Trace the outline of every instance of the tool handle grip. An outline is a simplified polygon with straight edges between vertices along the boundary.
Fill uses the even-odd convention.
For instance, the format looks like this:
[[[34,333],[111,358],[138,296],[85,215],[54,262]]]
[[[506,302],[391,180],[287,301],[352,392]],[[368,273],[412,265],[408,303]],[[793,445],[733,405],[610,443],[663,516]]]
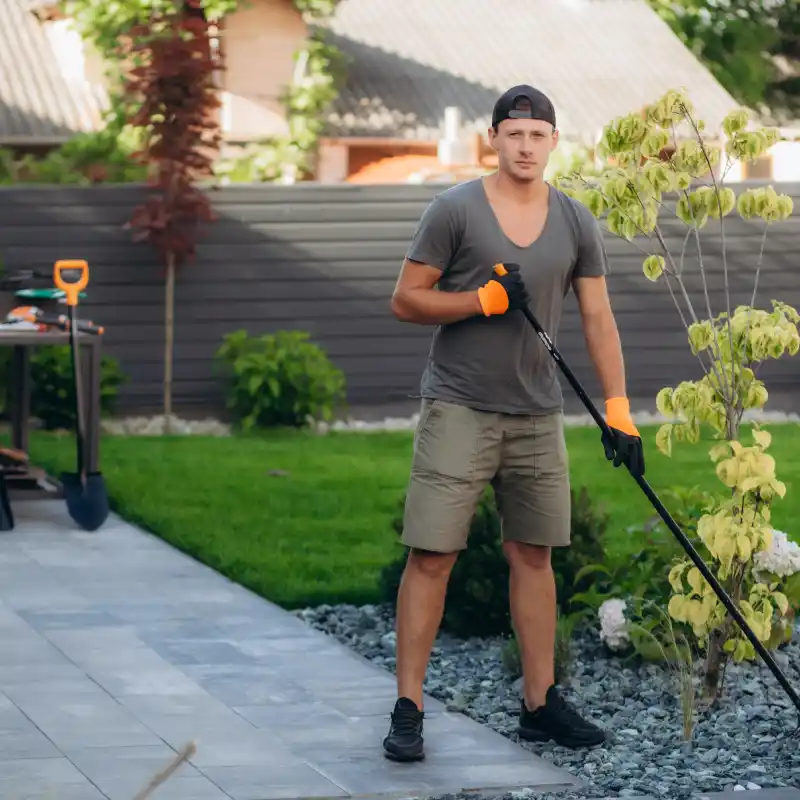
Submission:
[[[65,293],[67,305],[71,307],[77,306],[80,293],[88,284],[89,278],[89,272],[88,263],[84,260],[60,260],[55,263],[53,277],[55,285]]]

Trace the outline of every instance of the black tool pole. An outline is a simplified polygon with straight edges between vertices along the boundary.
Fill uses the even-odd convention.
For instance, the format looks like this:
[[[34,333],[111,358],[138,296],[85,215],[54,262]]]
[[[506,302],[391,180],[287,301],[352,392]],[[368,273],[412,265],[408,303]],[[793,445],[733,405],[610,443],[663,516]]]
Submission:
[[[69,335],[73,373],[76,377],[75,383],[76,401],[76,421],[77,455],[76,471],[80,481],[85,485],[84,462],[84,430],[82,388],[79,369],[79,356],[77,342],[75,306],[69,305]]]
[[[712,587],[719,598],[771,671],[800,713],[800,698],[770,653],[756,636],[736,606],[678,525],[643,476],[632,475],[659,515],[679,541],[700,572]],[[610,429],[605,420],[590,399],[546,332],[542,328],[528,307],[524,307],[522,311],[600,428],[606,435],[611,436]]]

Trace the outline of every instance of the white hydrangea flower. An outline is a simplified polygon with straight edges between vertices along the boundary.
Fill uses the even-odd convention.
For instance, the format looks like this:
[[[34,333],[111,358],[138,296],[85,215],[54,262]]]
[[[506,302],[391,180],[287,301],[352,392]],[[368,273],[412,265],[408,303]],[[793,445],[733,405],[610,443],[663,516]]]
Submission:
[[[771,546],[767,549],[760,551],[753,556],[754,563],[757,569],[767,571],[781,577],[787,577],[800,571],[800,545],[788,539],[787,533],[773,529]]]
[[[600,637],[612,650],[619,650],[630,640],[625,615],[626,603],[623,599],[613,598],[604,601],[601,605],[598,613],[601,625]]]

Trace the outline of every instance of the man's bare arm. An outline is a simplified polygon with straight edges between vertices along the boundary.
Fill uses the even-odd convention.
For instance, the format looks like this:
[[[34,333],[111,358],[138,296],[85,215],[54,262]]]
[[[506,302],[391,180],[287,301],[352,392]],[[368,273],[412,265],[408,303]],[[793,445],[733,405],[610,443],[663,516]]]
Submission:
[[[576,278],[573,285],[578,301],[587,347],[606,399],[626,396],[625,370],[620,338],[608,295],[605,276]]]
[[[453,323],[470,317],[483,314],[477,291],[455,292],[441,292],[435,288],[443,272],[436,267],[405,259],[402,266],[391,300],[391,309],[395,317],[401,321],[424,325],[433,325]]]

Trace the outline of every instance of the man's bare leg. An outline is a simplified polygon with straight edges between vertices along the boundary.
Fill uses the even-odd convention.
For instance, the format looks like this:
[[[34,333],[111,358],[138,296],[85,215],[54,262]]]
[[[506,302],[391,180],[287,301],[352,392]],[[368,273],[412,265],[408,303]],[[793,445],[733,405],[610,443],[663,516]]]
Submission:
[[[570,705],[563,702],[556,691],[548,692],[554,684],[554,657],[557,613],[555,581],[551,565],[549,548],[507,541],[504,546],[510,569],[510,602],[512,618],[519,644],[523,670],[524,702],[517,731],[521,738],[533,741],[555,740],[560,745],[573,748],[594,746],[604,742],[604,732],[590,720],[584,718]]]
[[[523,672],[524,696],[527,708],[533,710],[544,704],[547,691],[554,682],[554,657],[556,626],[556,587],[550,559],[550,549],[516,542],[504,542],[504,549],[509,565],[509,580],[510,610],[519,645]]]
[[[444,554],[411,549],[398,592],[396,619],[396,672],[399,697],[406,697],[413,701],[419,710],[423,710],[423,686],[430,654],[442,619],[449,576],[457,559],[458,553]]]

